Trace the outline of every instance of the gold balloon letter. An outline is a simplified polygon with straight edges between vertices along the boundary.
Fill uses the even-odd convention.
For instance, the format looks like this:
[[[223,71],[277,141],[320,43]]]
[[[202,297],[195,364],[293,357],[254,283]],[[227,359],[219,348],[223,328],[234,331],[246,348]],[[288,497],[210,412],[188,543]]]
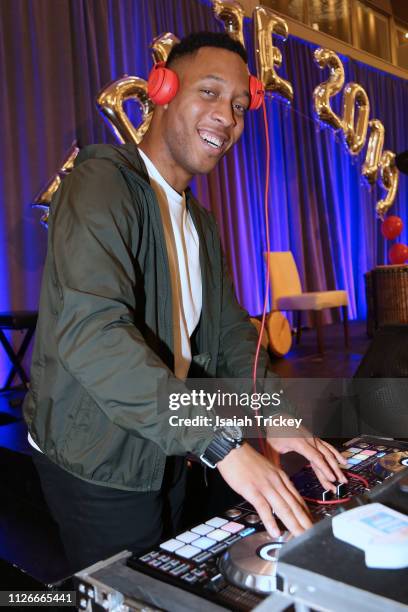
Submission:
[[[244,10],[240,4],[240,3],[234,0],[213,0],[213,8],[216,18],[224,24],[225,30],[232,38],[239,41],[245,47],[243,32],[243,28]]]
[[[275,14],[269,9],[258,5],[253,12],[255,45],[257,70],[258,78],[263,82],[265,89],[276,93],[290,101],[293,99],[293,88],[290,82],[278,76],[275,70],[275,66],[279,68],[282,62],[282,55],[279,49],[273,45],[272,35],[276,34],[286,40],[288,36],[288,27],[286,22]]]
[[[394,202],[397,193],[399,181],[399,172],[395,164],[395,154],[391,151],[385,150],[382,155],[379,166],[380,172],[381,186],[385,189],[386,193],[384,198],[377,202],[376,209],[377,214],[382,218]]]
[[[144,79],[134,76],[125,76],[107,85],[99,94],[97,98],[97,107],[105,117],[120,143],[132,142],[137,145],[140,143],[150,124],[153,111],[153,104],[147,95],[147,83]],[[172,47],[178,42],[178,38],[171,33],[165,33],[155,38],[151,45],[154,62],[166,61]],[[136,128],[123,109],[123,103],[128,100],[136,100],[140,105],[142,112],[142,123]]]
[[[173,34],[171,32],[167,32],[158,36],[159,37],[154,38],[150,46],[152,52],[154,63],[162,62],[166,62],[171,50],[175,44],[180,42],[178,38]]]
[[[143,79],[133,76],[124,76],[105,87],[99,94],[96,101],[99,109],[107,119],[109,124],[120,143],[132,142],[137,145],[140,143],[149,126],[153,110],[153,105],[147,94],[147,82]],[[142,123],[136,128],[132,123],[123,108],[123,103],[127,100],[137,100],[142,110]]]
[[[47,227],[49,214],[49,205],[55,192],[56,192],[61,183],[61,175],[64,176],[68,174],[73,168],[75,159],[78,154],[80,149],[76,146],[76,142],[74,142],[69,150],[56,174],[50,179],[44,188],[42,188],[35,198],[32,204],[32,208],[38,208],[44,211],[44,213],[41,217],[40,222]]]
[[[348,83],[345,88],[343,94],[343,130],[346,143],[351,154],[354,155],[358,154],[364,146],[367,134],[370,105],[368,97],[363,87],[356,83]],[[357,123],[355,120],[355,108],[357,102],[358,112]]]
[[[340,92],[344,84],[345,77],[343,64],[335,52],[325,48],[317,48],[314,53],[314,57],[315,61],[321,69],[329,66],[330,74],[329,79],[315,88],[313,96],[315,111],[319,119],[332,127],[336,130],[343,128],[342,120],[335,114],[330,105],[330,98]]]
[[[380,160],[384,143],[384,137],[385,131],[384,126],[380,120],[374,119],[369,122],[370,132],[365,161],[362,167],[362,175],[366,178],[369,183],[373,183],[376,181],[378,174]]]

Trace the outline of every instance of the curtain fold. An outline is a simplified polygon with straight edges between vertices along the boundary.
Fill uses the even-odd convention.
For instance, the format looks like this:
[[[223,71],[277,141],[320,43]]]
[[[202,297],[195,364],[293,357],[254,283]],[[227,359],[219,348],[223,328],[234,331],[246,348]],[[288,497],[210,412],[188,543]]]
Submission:
[[[0,106],[1,110],[0,175],[0,310],[37,308],[42,268],[46,250],[46,233],[39,223],[39,214],[28,205],[57,169],[74,138],[82,146],[95,142],[116,142],[96,108],[95,97],[103,86],[125,74],[147,77],[152,61],[149,46],[154,37],[169,30],[180,37],[197,30],[222,31],[222,25],[214,18],[209,0],[16,0],[0,3]],[[366,316],[363,274],[377,264],[384,263],[389,245],[382,239],[374,210],[379,191],[362,183],[360,172],[366,150],[354,158],[346,151],[341,136],[319,126],[313,117],[312,91],[328,75],[313,63],[314,46],[291,35],[286,43],[280,43],[284,62],[279,72],[293,83],[295,98],[291,107],[274,98],[267,100],[271,152],[270,199],[271,250],[293,250],[305,290],[344,288],[349,292],[352,318]],[[262,112],[248,114],[243,138],[210,175],[195,178],[192,187],[205,206],[215,213],[239,302],[253,314],[261,313],[265,280],[264,252],[266,245],[263,205],[266,155]],[[347,81],[358,81],[367,91],[371,105],[370,118],[379,118],[386,125],[385,147],[397,152],[408,149],[408,82],[342,56]],[[398,196],[392,212],[407,220],[408,191],[407,177],[401,176]],[[245,35],[251,70],[255,72],[252,21],[245,19]],[[134,104],[126,106],[134,120],[139,116]],[[0,354],[0,385],[5,362]],[[340,94],[334,102],[334,108],[340,109]],[[407,242],[408,234],[405,228],[400,240]]]

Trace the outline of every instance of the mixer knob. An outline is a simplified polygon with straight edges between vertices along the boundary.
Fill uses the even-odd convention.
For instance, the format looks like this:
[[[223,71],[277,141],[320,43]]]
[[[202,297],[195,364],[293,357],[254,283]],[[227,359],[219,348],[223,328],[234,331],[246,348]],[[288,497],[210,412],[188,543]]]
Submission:
[[[251,513],[253,514],[249,514],[246,518],[245,516],[246,523],[247,522],[250,524],[257,524],[261,522],[261,520],[258,514],[255,513]]]

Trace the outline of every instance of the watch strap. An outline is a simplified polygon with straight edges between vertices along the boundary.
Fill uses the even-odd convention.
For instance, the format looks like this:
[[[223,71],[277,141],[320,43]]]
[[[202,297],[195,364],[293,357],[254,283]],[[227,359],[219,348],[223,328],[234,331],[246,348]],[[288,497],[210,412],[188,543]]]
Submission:
[[[217,463],[226,457],[229,452],[235,448],[241,446],[243,440],[229,440],[224,437],[221,432],[216,432],[215,436],[199,459],[203,462],[203,463],[212,469],[216,467]]]

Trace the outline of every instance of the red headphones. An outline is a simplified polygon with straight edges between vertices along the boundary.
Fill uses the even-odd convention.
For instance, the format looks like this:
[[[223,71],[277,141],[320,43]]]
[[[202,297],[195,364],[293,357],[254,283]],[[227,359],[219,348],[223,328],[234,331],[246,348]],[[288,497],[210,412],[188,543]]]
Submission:
[[[158,62],[152,69],[148,78],[148,95],[154,104],[161,105],[169,103],[175,96],[179,87],[179,80],[177,74],[172,70],[165,67],[165,62]],[[249,110],[257,110],[262,104],[264,97],[264,84],[253,75],[249,75],[249,81],[250,101]]]

